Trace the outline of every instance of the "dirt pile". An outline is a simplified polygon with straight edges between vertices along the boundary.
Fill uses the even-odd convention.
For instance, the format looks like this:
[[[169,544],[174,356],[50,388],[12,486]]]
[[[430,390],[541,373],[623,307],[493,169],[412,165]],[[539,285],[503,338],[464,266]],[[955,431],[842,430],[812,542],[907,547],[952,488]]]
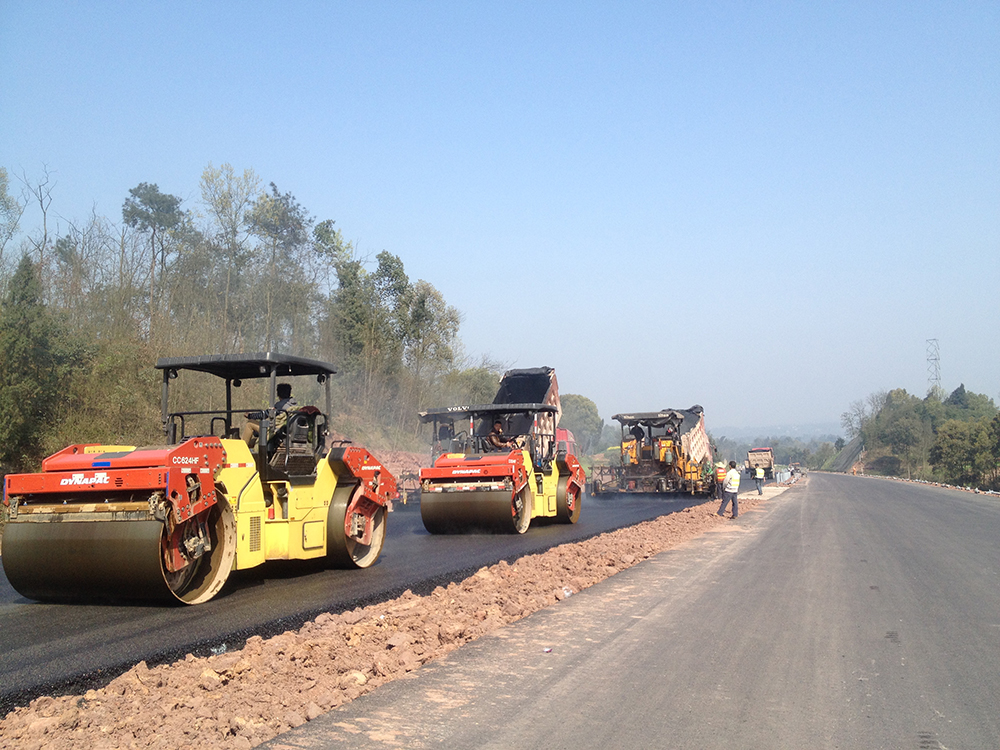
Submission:
[[[71,748],[250,748],[314,718],[479,637],[554,603],[721,523],[733,523],[715,515],[716,501],[710,502],[628,528],[484,568],[464,580],[420,597],[407,591],[398,599],[338,614],[324,614],[300,628],[268,639],[252,636],[241,650],[151,667],[142,662],[100,689],[77,695],[39,698],[0,719],[0,748],[67,750]],[[763,500],[754,495],[740,499],[741,513]]]

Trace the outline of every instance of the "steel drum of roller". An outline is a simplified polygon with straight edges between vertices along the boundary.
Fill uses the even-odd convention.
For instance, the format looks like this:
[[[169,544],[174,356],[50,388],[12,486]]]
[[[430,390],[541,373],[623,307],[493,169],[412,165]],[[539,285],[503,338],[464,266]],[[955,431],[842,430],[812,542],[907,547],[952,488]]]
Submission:
[[[526,500],[526,493],[514,494],[509,490],[482,490],[459,492],[426,492],[421,494],[420,505],[423,524],[429,532],[437,534],[463,533],[473,531],[481,531],[497,533],[524,533],[530,524],[530,509]]]
[[[7,524],[4,532],[2,562],[6,576],[14,589],[27,598],[53,602],[82,601],[120,601],[171,602],[194,604],[211,599],[224,584],[232,567],[236,546],[235,521],[227,503],[221,502],[209,511],[209,532],[213,547],[176,573],[168,572],[164,563],[164,523],[157,520],[16,521]]]

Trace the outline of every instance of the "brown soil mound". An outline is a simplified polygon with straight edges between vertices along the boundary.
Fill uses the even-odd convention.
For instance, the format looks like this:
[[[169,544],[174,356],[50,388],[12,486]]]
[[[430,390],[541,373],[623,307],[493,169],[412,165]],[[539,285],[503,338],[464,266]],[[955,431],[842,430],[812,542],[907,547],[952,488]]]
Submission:
[[[143,661],[102,688],[79,695],[39,698],[0,719],[0,748],[67,750],[78,748],[250,748],[314,718],[483,635],[559,601],[653,555],[696,536],[715,525],[732,521],[715,516],[716,500],[641,524],[520,558],[512,564],[503,562],[484,568],[463,581],[438,588],[425,597],[406,592],[399,599],[338,614],[323,614],[296,631],[269,638],[251,637],[241,650],[201,659],[189,654],[184,661],[149,668]],[[740,498],[741,511],[754,507],[760,500],[756,495]]]

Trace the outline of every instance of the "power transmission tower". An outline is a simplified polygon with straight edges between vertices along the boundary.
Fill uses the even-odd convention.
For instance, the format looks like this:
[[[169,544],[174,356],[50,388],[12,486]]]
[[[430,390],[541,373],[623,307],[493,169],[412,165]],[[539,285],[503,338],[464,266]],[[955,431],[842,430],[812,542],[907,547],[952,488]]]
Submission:
[[[926,339],[927,347],[928,389],[928,393],[934,393],[940,396],[942,392],[941,382],[940,359],[938,339]]]

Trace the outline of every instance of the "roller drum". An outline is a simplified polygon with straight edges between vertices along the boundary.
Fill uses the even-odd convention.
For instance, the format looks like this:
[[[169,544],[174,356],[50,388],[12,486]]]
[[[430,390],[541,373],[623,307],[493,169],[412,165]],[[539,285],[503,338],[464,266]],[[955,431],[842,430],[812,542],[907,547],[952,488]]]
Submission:
[[[24,597],[47,602],[111,601],[120,602],[201,603],[210,599],[222,588],[232,568],[236,545],[234,517],[227,504],[222,503],[212,508],[209,523],[213,549],[191,562],[181,573],[166,574],[162,561],[161,542],[164,524],[155,520],[46,521],[8,523],[4,531],[2,562],[6,576],[14,589]]]
[[[514,509],[514,497],[511,491],[483,491],[430,493],[422,492],[420,500],[421,516],[424,526],[432,534],[448,534],[481,531],[499,533],[522,533],[528,526],[530,509],[523,507],[521,513],[515,516]]]
[[[93,522],[51,522],[9,523],[4,533],[2,561],[6,575],[14,589],[27,598],[43,601],[76,601],[110,599],[149,601],[169,601],[175,598],[163,575],[160,559],[160,538],[163,524],[157,521],[97,521]]]

